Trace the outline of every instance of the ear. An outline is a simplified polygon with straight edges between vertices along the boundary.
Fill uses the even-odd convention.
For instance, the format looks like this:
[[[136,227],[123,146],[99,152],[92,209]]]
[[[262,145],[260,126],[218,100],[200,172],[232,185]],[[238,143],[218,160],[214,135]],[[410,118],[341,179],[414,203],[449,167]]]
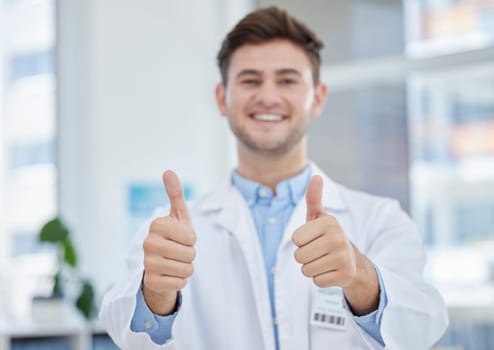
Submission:
[[[222,116],[227,116],[226,95],[226,89],[223,83],[219,82],[216,86],[215,91],[216,102],[219,110]]]
[[[314,118],[319,116],[322,112],[324,108],[327,94],[327,88],[326,84],[320,82],[315,88],[314,93],[314,97],[313,104],[311,110],[311,117]]]

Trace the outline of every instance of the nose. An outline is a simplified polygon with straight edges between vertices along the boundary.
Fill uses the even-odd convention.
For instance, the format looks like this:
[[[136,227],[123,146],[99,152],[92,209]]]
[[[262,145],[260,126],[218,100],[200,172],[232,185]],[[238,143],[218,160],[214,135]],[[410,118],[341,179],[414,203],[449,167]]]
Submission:
[[[268,108],[276,106],[280,104],[281,100],[281,96],[275,83],[269,80],[266,80],[261,84],[256,92],[255,96],[255,100],[256,104],[261,105]]]

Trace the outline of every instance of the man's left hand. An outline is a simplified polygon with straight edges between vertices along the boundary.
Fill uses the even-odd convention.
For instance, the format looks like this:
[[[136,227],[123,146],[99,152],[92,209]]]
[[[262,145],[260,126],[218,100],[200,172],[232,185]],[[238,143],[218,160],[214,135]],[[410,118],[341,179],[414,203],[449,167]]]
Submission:
[[[302,266],[302,273],[313,280],[316,286],[323,288],[334,286],[342,287],[346,298],[351,307],[354,314],[363,315],[377,309],[379,297],[379,284],[376,271],[372,263],[350,242],[336,218],[326,213],[322,204],[322,189],[323,185],[322,178],[317,175],[312,177],[309,183],[306,195],[307,209],[306,223],[296,230],[292,236],[292,240],[298,248],[295,252],[295,258]]]

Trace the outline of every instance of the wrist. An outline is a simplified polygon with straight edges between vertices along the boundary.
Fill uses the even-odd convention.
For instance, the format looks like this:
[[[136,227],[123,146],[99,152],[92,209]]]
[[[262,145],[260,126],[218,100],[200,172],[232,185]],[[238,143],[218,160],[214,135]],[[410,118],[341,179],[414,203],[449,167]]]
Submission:
[[[176,311],[177,307],[177,291],[168,291],[159,293],[152,290],[146,287],[144,283],[141,283],[141,289],[143,294],[144,300],[149,309],[156,315],[163,316],[167,316],[172,314]]]
[[[366,315],[376,310],[379,305],[379,296],[380,290],[377,272],[373,264],[362,254],[355,248],[357,270],[355,278],[351,284],[343,288],[344,295],[354,315],[359,316]]]

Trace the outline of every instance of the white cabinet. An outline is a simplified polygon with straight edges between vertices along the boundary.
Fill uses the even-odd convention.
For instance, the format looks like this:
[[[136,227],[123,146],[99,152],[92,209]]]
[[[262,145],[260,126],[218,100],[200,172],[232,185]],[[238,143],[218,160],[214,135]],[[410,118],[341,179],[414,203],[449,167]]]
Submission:
[[[68,308],[63,312],[56,314],[44,315],[41,320],[39,317],[33,317],[27,320],[6,320],[0,321],[0,350],[11,350],[16,343],[16,348],[24,348],[20,343],[25,343],[25,349],[50,349],[60,348],[74,350],[88,350],[93,349],[93,335],[104,335],[106,334],[102,326],[97,322],[93,322],[89,323],[80,316],[77,311],[72,308]],[[46,346],[33,346],[37,342]],[[117,349],[116,346],[111,349]]]

